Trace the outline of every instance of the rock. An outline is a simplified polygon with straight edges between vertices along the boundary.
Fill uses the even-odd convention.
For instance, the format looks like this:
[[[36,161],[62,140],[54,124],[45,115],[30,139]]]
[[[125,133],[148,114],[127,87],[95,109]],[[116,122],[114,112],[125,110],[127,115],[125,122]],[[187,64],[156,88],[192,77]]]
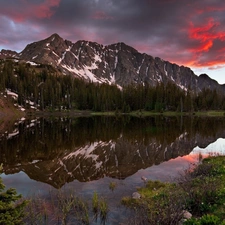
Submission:
[[[141,197],[141,196],[138,192],[134,192],[132,195],[132,198],[135,199],[140,199]]]
[[[143,176],[141,178],[145,183],[147,180],[147,178]]]
[[[183,217],[184,219],[188,219],[192,218],[192,214],[186,210],[183,210]]]
[[[183,210],[182,212],[182,216],[183,218],[179,221],[178,225],[182,225],[186,222],[184,221],[188,221],[187,220],[192,218],[192,214],[186,210]]]

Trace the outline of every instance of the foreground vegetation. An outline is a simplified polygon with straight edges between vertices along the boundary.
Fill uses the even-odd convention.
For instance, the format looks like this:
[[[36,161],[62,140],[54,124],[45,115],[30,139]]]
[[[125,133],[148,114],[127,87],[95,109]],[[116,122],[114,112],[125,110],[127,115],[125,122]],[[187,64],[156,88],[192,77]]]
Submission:
[[[106,200],[98,195],[97,192],[93,192],[92,203],[87,202],[81,198],[77,196],[74,190],[50,190],[48,197],[44,199],[38,196],[34,196],[29,198],[29,202],[25,209],[26,213],[23,220],[25,224],[34,225],[44,224],[53,225],[65,225],[69,224],[86,225],[92,224],[94,221],[98,224],[106,224],[109,209]]]
[[[131,208],[135,211],[135,218],[132,218],[132,224],[138,225],[147,224],[155,224],[166,225],[170,224],[201,225],[205,224],[212,225],[218,225],[225,224],[225,168],[224,164],[225,160],[225,156],[219,156],[215,157],[210,157],[203,160],[202,163],[185,171],[175,183],[162,183],[158,181],[148,181],[145,187],[138,190],[141,195],[141,199],[133,199],[129,197],[123,198],[122,203]],[[192,213],[192,218],[187,220],[184,219],[184,213],[188,212]]]
[[[224,164],[225,160],[225,156],[208,157],[197,165],[193,165],[182,173],[175,183],[164,183],[157,181],[147,181],[146,186],[137,190],[141,195],[141,199],[135,199],[128,197],[122,198],[122,203],[133,210],[135,216],[127,221],[129,224],[140,225],[144,224],[159,225],[174,225],[178,224],[191,225],[221,225],[225,224],[225,168]],[[1,181],[0,190],[0,224],[56,224],[68,224],[71,222],[78,224],[89,224],[94,221],[105,224],[107,220],[107,215],[109,210],[106,200],[99,197],[97,193],[93,194],[91,207],[86,202],[79,198],[72,192],[64,192],[62,191],[50,192],[49,198],[45,200],[35,196],[25,201],[21,199],[21,195],[18,195],[14,189],[4,190],[4,186]],[[193,218],[184,219],[184,213],[191,213]],[[114,184],[110,184],[109,188],[115,188]]]
[[[22,196],[17,194],[16,190],[11,188],[7,190],[5,190],[5,187],[0,177],[0,225],[19,225],[23,224],[23,220],[25,215],[25,211],[24,210],[28,202],[26,200],[22,200]],[[2,171],[2,167],[0,164],[0,172]]]
[[[0,225],[21,225],[25,224],[29,225],[52,224],[65,225],[69,224],[86,225],[90,224],[94,221],[99,224],[105,224],[107,220],[108,212],[109,211],[107,201],[103,198],[98,196],[96,192],[93,195],[92,202],[92,206],[85,201],[76,195],[74,190],[69,191],[57,190],[50,190],[49,195],[45,200],[37,195],[26,199],[22,199],[22,196],[17,194],[16,190],[11,188],[7,190],[4,190],[5,187],[0,179]]]

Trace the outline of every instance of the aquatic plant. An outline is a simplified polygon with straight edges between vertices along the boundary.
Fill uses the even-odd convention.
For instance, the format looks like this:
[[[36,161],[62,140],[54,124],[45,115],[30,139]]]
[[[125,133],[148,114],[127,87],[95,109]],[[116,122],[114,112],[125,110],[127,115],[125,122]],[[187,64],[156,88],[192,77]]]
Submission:
[[[116,182],[111,181],[109,184],[109,189],[112,191],[114,191],[116,187],[117,183],[116,185]]]
[[[99,213],[98,212],[99,201],[97,192],[94,192],[92,199],[92,209],[95,214]]]

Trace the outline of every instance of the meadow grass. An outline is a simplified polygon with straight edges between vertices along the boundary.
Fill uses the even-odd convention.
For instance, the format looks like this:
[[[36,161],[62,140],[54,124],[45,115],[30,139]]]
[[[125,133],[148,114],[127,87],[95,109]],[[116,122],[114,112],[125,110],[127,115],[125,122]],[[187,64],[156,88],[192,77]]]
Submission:
[[[141,195],[141,199],[133,199],[129,197],[124,197],[121,202],[126,206],[134,210],[135,216],[132,220],[135,222],[132,224],[159,224],[163,225],[172,224],[178,224],[183,218],[184,211],[188,211],[193,215],[192,219],[186,221],[184,224],[200,224],[225,224],[225,211],[224,207],[225,203],[225,156],[211,156],[205,159],[204,159],[197,165],[184,171],[184,172],[176,181],[169,183],[163,183],[159,181],[148,181],[145,187],[139,188],[138,191]],[[143,215],[147,215],[144,218]]]

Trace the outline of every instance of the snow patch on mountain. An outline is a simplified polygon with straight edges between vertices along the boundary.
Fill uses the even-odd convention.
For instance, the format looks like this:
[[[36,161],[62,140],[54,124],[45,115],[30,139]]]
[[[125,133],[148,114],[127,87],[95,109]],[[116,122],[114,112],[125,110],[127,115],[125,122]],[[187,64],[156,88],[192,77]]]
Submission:
[[[144,62],[145,58],[144,56],[142,60],[142,61],[139,67],[138,66],[137,74],[140,74],[140,70]]]
[[[26,61],[32,65],[39,65],[36,63],[51,65],[61,72],[66,75],[72,75],[90,82],[114,84],[118,85],[120,87],[131,84],[139,84],[144,85],[147,83],[151,86],[155,86],[160,83],[165,82],[172,82],[184,90],[187,90],[189,86],[194,90],[199,92],[205,88],[220,90],[221,92],[225,92],[225,86],[219,84],[208,77],[204,76],[196,76],[190,68],[178,65],[165,61],[158,57],[153,57],[149,55],[140,53],[131,47],[123,43],[119,43],[106,46],[103,46],[97,43],[88,41],[78,41],[75,43],[63,39],[57,34],[53,34],[48,38],[34,43],[28,44],[24,50],[19,54],[9,50],[2,50],[0,53],[0,58],[5,58],[14,56],[20,60]],[[32,61],[35,60],[36,64]]]
[[[37,55],[31,58],[33,59],[33,60],[39,56]]]
[[[63,52],[62,56],[58,61],[57,65],[61,64],[61,63],[65,58],[65,56],[67,52],[71,51],[72,46],[68,47],[64,53]]]
[[[25,63],[32,65],[33,66],[37,66],[41,64],[34,63],[36,62],[28,61]]]

